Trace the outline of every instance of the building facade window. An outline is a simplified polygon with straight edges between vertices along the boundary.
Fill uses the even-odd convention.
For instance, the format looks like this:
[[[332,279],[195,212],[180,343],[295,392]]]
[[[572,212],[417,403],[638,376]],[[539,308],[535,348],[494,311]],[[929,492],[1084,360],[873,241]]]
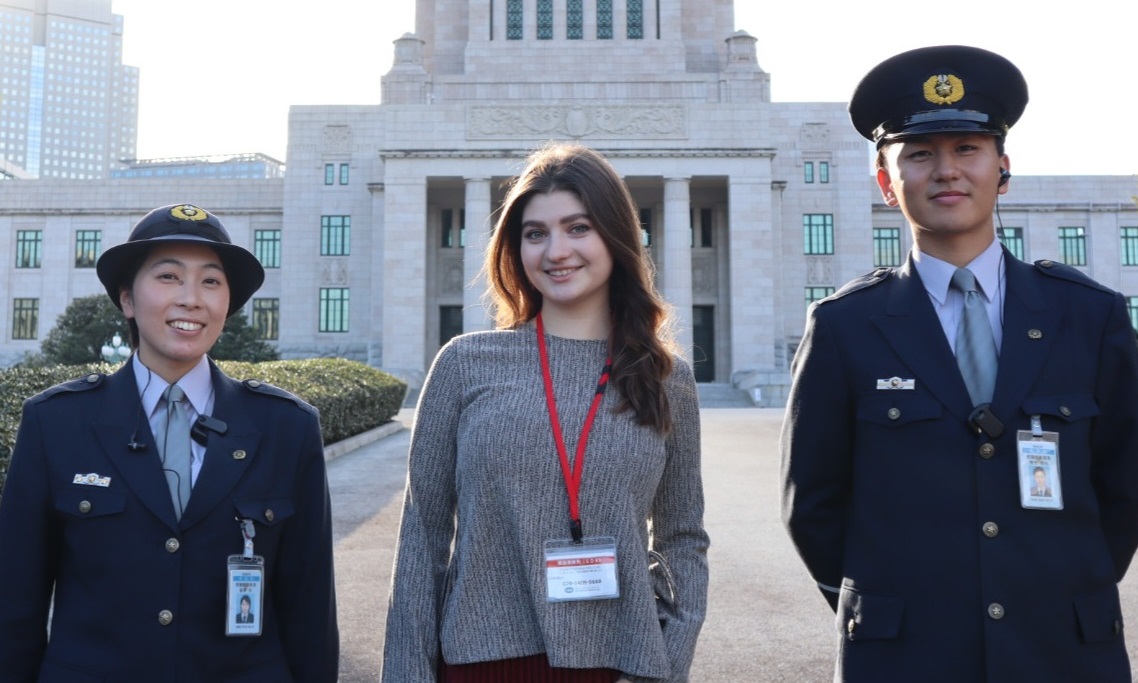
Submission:
[[[350,290],[346,288],[321,288],[319,296],[319,332],[326,333],[345,333],[349,331],[349,316]]]
[[[75,268],[94,268],[101,253],[101,230],[77,230],[75,245]]]
[[[814,177],[814,163],[809,161],[804,163],[804,182],[807,184],[812,184],[815,182]]]
[[[39,298],[14,298],[13,303],[12,334],[12,340],[35,340],[38,335],[38,318]]]
[[[643,39],[644,35],[644,30],[643,25],[644,21],[643,0],[628,0],[627,5],[627,27],[626,34],[628,39]]]
[[[321,216],[321,248],[320,255],[325,256],[345,256],[350,255],[350,216]]]
[[[16,235],[16,245],[15,268],[37,268],[41,267],[42,251],[42,230],[17,230]]]
[[[335,177],[335,165],[331,163],[326,163],[324,167],[324,185],[333,185]]]
[[[827,184],[830,182],[829,163],[830,162],[822,161],[819,164],[819,182],[823,184]]]
[[[553,0],[537,0],[536,12],[537,14],[537,39],[542,40],[551,40],[553,37]]]
[[[1138,266],[1138,227],[1121,227],[1121,263],[1125,266]]]
[[[507,40],[523,40],[523,4],[522,0],[507,0],[506,9],[507,16],[506,35]]]
[[[583,39],[584,35],[583,26],[583,0],[567,0],[567,38],[573,40],[578,40]]]
[[[613,7],[612,0],[597,0],[597,39],[613,39]]]
[[[463,333],[463,306],[444,305],[439,307],[439,346],[444,345],[454,337]]]
[[[465,209],[442,209],[440,227],[441,231],[440,238],[440,247],[445,248],[461,248],[465,246]]]
[[[278,229],[254,230],[254,254],[264,268],[279,268],[281,257],[281,231]]]
[[[1061,259],[1065,264],[1075,266],[1083,266],[1087,265],[1086,256],[1086,250],[1085,227],[1059,227],[1059,243]]]
[[[692,231],[691,238],[691,247],[698,247],[709,248],[713,246],[713,235],[714,229],[713,212],[711,208],[692,208],[690,218]]]
[[[804,236],[804,253],[808,255],[829,255],[834,253],[833,236],[833,214],[804,214],[803,218]]]
[[[339,185],[348,185],[349,181],[350,165],[346,163],[339,164]]]
[[[833,294],[836,288],[830,286],[809,286],[805,288],[805,301],[807,308],[813,303]]]
[[[641,233],[641,240],[642,246],[648,247],[652,247],[652,210],[648,208],[639,208],[639,214]]]
[[[1023,229],[1018,227],[997,228],[997,237],[1013,256],[1020,260],[1024,260],[1024,250]]]
[[[874,267],[895,267],[901,265],[901,243],[900,228],[873,228]]]
[[[252,315],[251,324],[258,338],[264,340],[279,340],[279,298],[253,298],[252,303]]]
[[[1134,329],[1138,332],[1138,296],[1127,296],[1126,301],[1127,309],[1132,327]]]

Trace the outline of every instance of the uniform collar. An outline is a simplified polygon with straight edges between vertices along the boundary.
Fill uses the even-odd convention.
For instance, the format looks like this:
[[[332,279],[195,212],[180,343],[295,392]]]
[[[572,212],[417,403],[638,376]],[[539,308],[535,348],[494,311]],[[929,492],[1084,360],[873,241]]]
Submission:
[[[197,414],[208,414],[206,409],[212,394],[212,380],[208,357],[203,355],[197,364],[175,383],[184,391]],[[133,368],[136,382],[145,414],[149,416],[153,415],[166,389],[169,385],[144,365],[136,352],[132,357]]]
[[[945,305],[952,277],[957,267],[947,262],[922,252],[914,247],[912,256],[915,267],[930,296],[940,305]],[[984,297],[989,304],[995,299],[998,291],[1003,252],[1001,244],[998,239],[993,239],[991,244],[979,255],[965,266],[973,273]]]

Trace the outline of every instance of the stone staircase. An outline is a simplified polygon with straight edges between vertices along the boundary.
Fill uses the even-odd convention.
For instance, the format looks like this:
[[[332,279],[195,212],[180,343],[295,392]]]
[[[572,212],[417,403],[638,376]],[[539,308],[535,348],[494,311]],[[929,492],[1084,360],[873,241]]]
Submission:
[[[748,392],[734,387],[730,384],[722,383],[697,383],[701,408],[751,408],[756,407]]]

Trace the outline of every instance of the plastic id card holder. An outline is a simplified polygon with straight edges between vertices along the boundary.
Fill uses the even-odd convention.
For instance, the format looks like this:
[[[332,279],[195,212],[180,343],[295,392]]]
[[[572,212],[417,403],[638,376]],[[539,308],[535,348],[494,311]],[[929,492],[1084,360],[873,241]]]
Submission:
[[[227,583],[226,636],[260,636],[262,632],[264,576],[264,558],[259,556],[230,555],[228,559]]]
[[[546,541],[544,545],[548,602],[614,599],[620,596],[617,568],[616,542],[614,537],[595,537],[576,542],[568,539]]]
[[[1063,510],[1063,504],[1059,460],[1059,434],[1055,432],[1046,432],[1038,429],[1038,421],[1033,431],[1021,430],[1017,432],[1018,474],[1022,507],[1026,509]]]

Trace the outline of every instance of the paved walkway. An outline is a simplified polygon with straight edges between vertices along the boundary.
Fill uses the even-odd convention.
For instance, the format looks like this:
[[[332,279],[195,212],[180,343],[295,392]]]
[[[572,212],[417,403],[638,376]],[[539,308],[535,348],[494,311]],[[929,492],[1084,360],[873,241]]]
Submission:
[[[709,612],[697,651],[691,679],[694,683],[810,683],[830,681],[833,638],[832,613],[811,583],[779,521],[777,438],[782,414],[780,410],[711,408],[702,412],[705,488],[707,500],[706,525],[711,536]],[[342,683],[375,683],[379,674],[387,596],[404,479],[409,433],[403,429],[334,458],[329,464],[336,540],[336,566],[342,642]],[[1124,617],[1132,629],[1138,627],[1138,567],[1122,585]],[[1132,662],[1138,662],[1136,635],[1128,635]],[[413,411],[401,411],[399,421],[410,427]]]

